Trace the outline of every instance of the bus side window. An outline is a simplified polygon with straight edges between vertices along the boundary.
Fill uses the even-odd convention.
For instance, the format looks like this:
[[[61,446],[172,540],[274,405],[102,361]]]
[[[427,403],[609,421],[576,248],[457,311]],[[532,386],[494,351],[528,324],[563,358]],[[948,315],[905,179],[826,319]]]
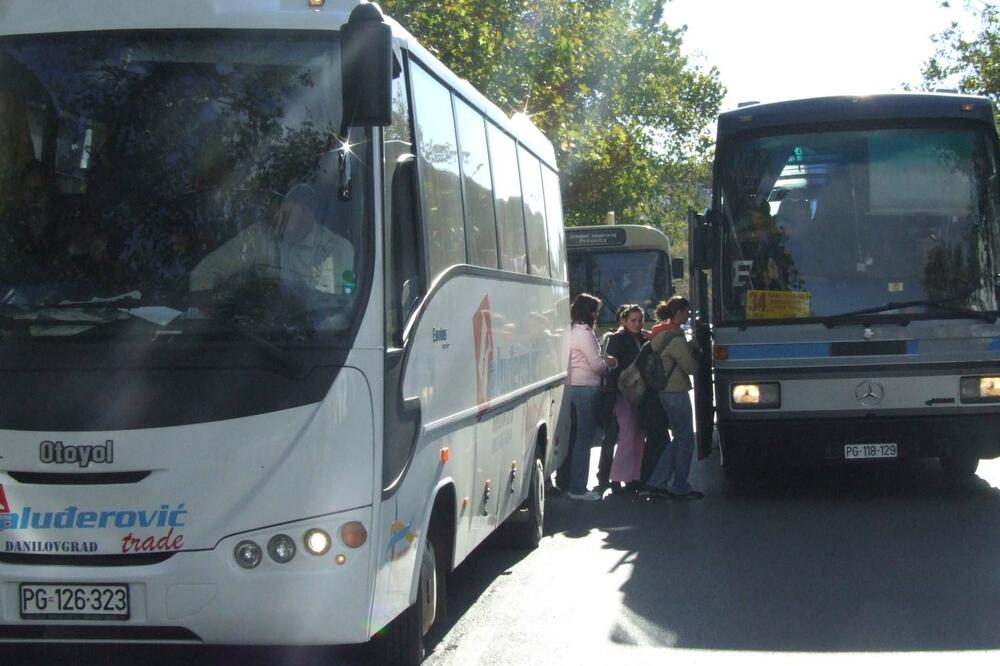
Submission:
[[[545,201],[545,213],[551,269],[551,277],[560,280],[567,280],[565,262],[563,258],[565,254],[565,237],[559,180],[555,172],[544,166],[542,170],[543,186]]]
[[[413,86],[415,126],[417,141],[418,168],[429,276],[433,280],[453,265],[466,263],[466,245],[456,132],[450,91],[418,65],[410,68]]]
[[[488,123],[488,131],[490,154],[494,183],[494,191],[500,246],[500,269],[527,274],[527,256],[522,200],[515,142],[512,138],[497,128],[492,123]]]
[[[485,122],[483,116],[461,100],[456,99],[455,104],[458,128],[466,219],[466,227],[469,262],[474,265],[490,268],[498,268],[497,234],[492,182]]]
[[[524,148],[519,146],[518,153],[523,196],[523,202],[530,274],[548,277],[550,272],[545,223],[544,200],[540,162]]]

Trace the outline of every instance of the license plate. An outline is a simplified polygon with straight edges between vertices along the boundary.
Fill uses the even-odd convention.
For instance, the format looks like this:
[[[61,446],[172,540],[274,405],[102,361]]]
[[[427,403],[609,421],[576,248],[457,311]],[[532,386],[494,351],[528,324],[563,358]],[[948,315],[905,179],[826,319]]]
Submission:
[[[70,619],[93,620],[127,620],[130,616],[130,603],[128,586],[123,584],[32,584],[20,584],[20,615],[22,619]]]
[[[867,443],[863,444],[851,444],[845,445],[844,455],[845,459],[866,459],[897,458],[898,454],[897,444],[893,443]]]

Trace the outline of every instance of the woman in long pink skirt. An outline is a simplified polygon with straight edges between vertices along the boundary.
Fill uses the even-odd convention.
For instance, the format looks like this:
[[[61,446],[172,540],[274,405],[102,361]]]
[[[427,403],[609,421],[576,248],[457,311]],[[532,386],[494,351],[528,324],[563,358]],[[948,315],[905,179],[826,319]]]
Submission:
[[[644,443],[644,434],[640,427],[638,409],[619,393],[615,402],[614,410],[618,425],[618,439],[610,474],[610,478],[613,484],[624,483],[627,489],[636,490],[640,482]],[[618,310],[620,329],[609,337],[606,353],[618,359],[618,366],[610,378],[613,387],[617,385],[617,378],[621,371],[629,366],[638,354],[644,339],[642,327],[644,318],[642,307],[636,305],[623,305]]]

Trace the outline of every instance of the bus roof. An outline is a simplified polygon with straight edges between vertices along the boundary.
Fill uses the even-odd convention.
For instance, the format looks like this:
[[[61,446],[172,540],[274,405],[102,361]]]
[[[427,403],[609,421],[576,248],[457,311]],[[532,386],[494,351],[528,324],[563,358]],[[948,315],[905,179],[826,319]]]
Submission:
[[[5,0],[0,7],[0,36],[112,30],[233,29],[323,30],[338,31],[347,20],[354,7],[364,3],[360,0],[328,0],[319,8],[310,7],[309,0],[88,0],[84,2],[67,2],[63,0]],[[551,144],[526,115],[516,114],[510,118],[469,83],[456,75],[427,50],[404,28],[387,16],[386,20],[397,40],[427,68],[501,128],[513,135],[552,169],[556,170],[555,152]]]
[[[740,133],[770,128],[808,124],[813,125],[831,123],[891,120],[970,119],[993,125],[993,109],[990,100],[984,97],[934,93],[890,93],[877,95],[820,97],[747,106],[720,114],[718,122],[718,138],[720,142]]]
[[[669,254],[669,240],[663,232],[656,228],[642,225],[626,225],[602,225],[567,227],[565,231],[568,251],[594,251],[612,249],[636,250],[641,249],[659,249]]]

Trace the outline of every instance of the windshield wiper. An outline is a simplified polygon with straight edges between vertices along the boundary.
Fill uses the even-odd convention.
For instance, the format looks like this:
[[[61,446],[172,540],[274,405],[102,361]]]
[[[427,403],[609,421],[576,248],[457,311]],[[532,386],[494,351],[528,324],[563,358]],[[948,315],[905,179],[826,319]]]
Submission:
[[[65,308],[82,307],[111,307],[129,300],[138,303],[142,301],[142,293],[136,290],[134,290],[123,294],[109,297],[92,297],[84,301],[63,300],[56,304],[43,306],[46,307]]]
[[[828,328],[832,328],[839,324],[863,315],[874,314],[911,307],[918,307],[923,306],[937,309],[946,312],[977,319],[993,324],[997,319],[998,314],[996,310],[990,311],[977,311],[952,305],[948,303],[959,299],[954,297],[949,299],[933,300],[926,299],[900,302],[888,302],[880,306],[872,307],[825,317],[820,320]]]

